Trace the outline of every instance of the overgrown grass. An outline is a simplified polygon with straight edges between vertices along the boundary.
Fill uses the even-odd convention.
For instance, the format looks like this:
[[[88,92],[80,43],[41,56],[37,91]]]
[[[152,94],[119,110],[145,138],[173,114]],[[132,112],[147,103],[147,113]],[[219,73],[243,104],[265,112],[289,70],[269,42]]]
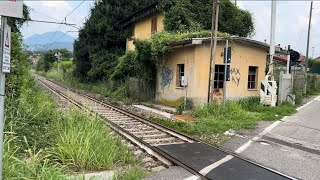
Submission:
[[[18,99],[14,98],[6,98],[5,117],[5,132],[9,132],[15,134],[17,138],[13,141],[17,145],[21,147],[20,150],[26,149],[26,143],[24,143],[23,137],[27,137],[29,146],[34,147],[38,149],[43,149],[49,146],[54,136],[53,134],[52,127],[54,121],[59,118],[59,114],[55,109],[56,106],[52,98],[35,88],[35,82],[33,78],[29,77],[24,77],[28,79],[28,84],[23,86],[21,95]]]
[[[171,128],[187,134],[196,136],[201,135],[220,134],[230,129],[238,130],[250,128],[255,128],[258,121],[265,120],[273,120],[280,119],[285,116],[292,114],[296,112],[295,107],[287,103],[282,104],[276,107],[263,106],[259,104],[259,98],[250,98],[239,101],[229,101],[225,110],[221,105],[215,104],[210,104],[203,107],[196,108],[189,114],[195,118],[195,122],[169,121],[165,121],[158,119],[153,120]]]
[[[4,179],[32,179],[43,180],[47,179],[54,180],[63,180],[68,178],[63,172],[62,168],[59,167],[50,163],[50,159],[48,156],[44,156],[42,152],[34,150],[28,148],[26,153],[25,153],[23,158],[21,158],[18,152],[20,148],[13,145],[16,143],[12,143],[16,140],[16,137],[6,136],[4,143],[4,147],[3,170],[3,175]]]
[[[127,147],[123,145],[119,139],[111,137],[109,134],[109,129],[99,120],[73,110],[68,113],[65,118],[56,123],[55,128],[59,134],[53,145],[52,152],[54,159],[59,163],[67,166],[68,169],[72,169],[78,171],[95,171],[113,169],[117,166],[134,163],[134,159],[131,153]]]
[[[128,168],[124,169],[124,170],[119,172],[113,179],[116,180],[140,180],[148,176],[149,174],[148,172],[144,171],[141,167],[137,166],[129,166]]]
[[[133,157],[131,151],[120,140],[109,135],[109,130],[103,122],[87,114],[75,110],[71,110],[65,114],[57,110],[54,100],[48,95],[40,91],[31,77],[24,77],[28,83],[22,88],[22,92],[18,99],[16,98],[6,99],[5,124],[5,132],[4,173],[4,179],[65,179],[70,178],[69,173],[105,170],[114,170],[126,168],[128,166],[135,166],[140,167],[139,160]],[[133,172],[128,175],[134,177],[137,172]],[[144,173],[143,169],[140,173]]]

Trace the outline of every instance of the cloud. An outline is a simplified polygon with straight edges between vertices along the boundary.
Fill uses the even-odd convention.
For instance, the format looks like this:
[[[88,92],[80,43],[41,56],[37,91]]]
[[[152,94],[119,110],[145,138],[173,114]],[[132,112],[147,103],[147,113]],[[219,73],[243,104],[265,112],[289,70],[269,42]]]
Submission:
[[[25,4],[35,11],[30,12],[31,18],[36,20],[55,21],[59,22],[64,21],[65,16],[68,14],[76,7],[82,2],[80,1],[53,1],[47,0],[49,1],[24,1]],[[55,31],[59,30],[63,32],[72,31],[77,31],[77,29],[68,26],[62,25],[52,24],[48,24],[31,22],[26,25],[24,25],[21,31],[24,37],[26,38],[35,34],[41,34],[46,32]],[[67,18],[67,22],[70,23],[76,24],[76,26],[81,26],[83,23],[82,19],[88,15],[89,11],[95,1],[85,1],[80,7],[73,12]],[[77,37],[78,33],[69,33],[73,36]]]
[[[292,45],[293,48],[305,54],[306,49],[307,33],[309,19],[310,1],[277,1],[276,34],[276,44],[280,44],[283,46]],[[270,35],[270,27],[271,5],[270,1],[239,1],[238,6],[251,12],[253,15],[255,23],[255,36],[252,38],[260,41],[264,41],[266,39],[269,43]],[[314,2],[314,14],[312,18],[311,43],[310,47],[316,47],[317,45],[320,50],[320,43],[318,46],[315,38],[312,37],[320,37],[320,26],[319,22],[320,14],[320,2]]]

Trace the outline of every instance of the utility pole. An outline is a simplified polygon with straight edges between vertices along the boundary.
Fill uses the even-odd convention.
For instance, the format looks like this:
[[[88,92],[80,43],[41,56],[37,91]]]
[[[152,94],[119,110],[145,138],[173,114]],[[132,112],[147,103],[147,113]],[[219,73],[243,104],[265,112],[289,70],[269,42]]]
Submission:
[[[313,5],[313,1],[311,1],[310,11],[309,20],[308,32],[307,43],[306,55],[305,68],[305,74],[307,77],[308,70],[308,66],[309,50],[310,40],[311,24],[312,15]]]
[[[214,100],[214,81],[215,71],[216,55],[217,41],[218,31],[218,27],[219,9],[219,0],[213,0],[212,25],[211,43],[210,52],[210,69],[209,73],[210,77],[209,79],[208,96],[208,102],[213,102]],[[214,38],[213,40],[213,36],[214,34]]]
[[[224,78],[223,93],[223,107],[226,108],[226,101],[227,85],[227,72],[228,58],[229,42],[227,38],[226,43],[226,48],[224,56]]]
[[[271,28],[270,33],[271,31],[270,38],[270,43],[269,62],[270,62],[269,66],[269,70],[268,75],[272,76],[271,77],[271,80],[274,81],[274,77],[273,70],[274,72],[273,62],[273,58],[275,54],[275,34],[276,16],[276,0],[272,0],[272,4],[271,17]]]
[[[212,21],[211,32],[211,36],[210,53],[210,61],[209,74],[208,91],[208,98],[207,103],[210,103],[211,99],[211,83],[212,75],[212,71],[214,71],[214,66],[212,61],[213,59],[213,43],[214,39],[212,38],[214,38],[215,16],[215,11],[216,3],[215,1],[217,0],[212,0]]]
[[[0,179],[2,179],[3,155],[3,142],[4,136],[3,132],[4,128],[4,107],[5,89],[5,74],[2,70],[2,66],[1,68],[0,77]],[[0,51],[0,59],[2,63],[4,59],[3,57],[5,42],[5,29],[7,22],[7,17],[3,16],[1,16],[1,32]]]

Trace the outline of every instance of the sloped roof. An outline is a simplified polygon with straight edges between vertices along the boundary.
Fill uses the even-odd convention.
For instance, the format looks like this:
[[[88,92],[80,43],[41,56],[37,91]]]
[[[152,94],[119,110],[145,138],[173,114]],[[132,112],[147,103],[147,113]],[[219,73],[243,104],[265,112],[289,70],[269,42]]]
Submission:
[[[156,2],[144,8],[139,10],[130,16],[118,22],[117,25],[119,28],[123,28],[143,18],[155,13],[159,11],[159,1]]]
[[[280,62],[287,62],[287,56],[283,55],[279,56],[274,56],[274,60],[276,60]],[[305,56],[301,55],[299,59],[298,58],[297,62],[304,62],[305,60]]]
[[[211,42],[211,38],[209,37],[205,38],[193,38],[181,41],[176,42],[169,44],[169,46],[174,47],[180,46],[193,45],[198,45],[203,43],[206,42],[206,43]],[[262,42],[250,39],[239,37],[231,37],[230,39],[234,41],[243,42],[251,44],[259,47],[267,49],[269,48],[269,44]],[[217,41],[225,41],[226,38],[220,37],[218,37]]]

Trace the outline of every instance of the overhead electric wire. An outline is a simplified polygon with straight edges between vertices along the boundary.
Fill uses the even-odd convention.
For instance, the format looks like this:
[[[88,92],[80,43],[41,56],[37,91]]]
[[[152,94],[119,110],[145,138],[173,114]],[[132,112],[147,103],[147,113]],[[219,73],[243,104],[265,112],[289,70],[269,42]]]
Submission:
[[[78,8],[86,1],[84,0],[75,8],[67,15],[64,17],[66,18],[70,15]]]
[[[48,49],[54,45],[56,42],[57,44],[57,41],[64,37],[67,33],[72,32],[80,32],[78,31],[74,31],[68,30],[70,31],[65,32],[65,34],[63,35],[54,42],[50,44],[50,46],[46,48]],[[79,21],[79,23],[80,23],[87,18],[88,18],[89,14],[88,16],[86,16]],[[80,30],[80,27],[74,26],[70,26],[79,30]],[[79,8],[79,5],[83,4],[81,2],[78,6]],[[75,10],[77,8],[76,6]],[[69,14],[70,16],[70,13]]]
[[[65,19],[70,15],[78,8],[86,1],[84,0],[78,5],[78,6],[73,9],[70,13],[66,15],[62,21],[63,23],[63,20],[67,20]],[[55,32],[47,42],[47,43],[44,44],[48,44],[56,34],[60,28],[61,27],[61,23],[58,28]],[[44,48],[47,49],[48,49],[48,47]]]
[[[60,21],[59,20],[50,16],[43,13],[37,11],[33,9],[30,10],[32,11],[39,14],[49,18],[56,21]]]
[[[24,19],[27,21],[38,22],[43,23],[47,23],[56,24],[65,25],[72,26],[72,27],[76,25],[77,24],[71,24],[63,22],[56,22],[50,21],[38,20],[28,19]]]

